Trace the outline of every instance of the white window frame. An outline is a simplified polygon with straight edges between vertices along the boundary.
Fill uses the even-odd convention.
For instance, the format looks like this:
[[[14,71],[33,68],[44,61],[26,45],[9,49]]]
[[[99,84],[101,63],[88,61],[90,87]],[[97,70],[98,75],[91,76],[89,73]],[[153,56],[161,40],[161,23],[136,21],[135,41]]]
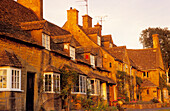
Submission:
[[[42,46],[46,47],[44,48],[50,50],[50,36],[46,34],[42,33]]]
[[[79,88],[79,91],[77,92],[73,92],[73,91],[70,93],[75,94],[86,94],[87,91],[86,86],[87,82],[86,84],[87,77],[82,75],[79,75],[79,86],[75,86]]]
[[[75,48],[70,46],[70,56],[72,60],[75,60]]]
[[[113,46],[111,42],[109,45],[109,48],[112,48]]]
[[[94,81],[93,86],[94,84],[94,93],[90,92],[90,95],[98,95],[96,96],[100,95],[101,91],[99,90],[101,89],[100,86],[100,80],[96,79],[91,79],[89,78],[87,79],[88,83],[88,88],[91,92],[92,88],[92,84],[91,81]]]
[[[92,55],[90,55],[90,62],[93,68],[95,68],[95,57]]]
[[[45,72],[44,75],[44,80],[43,78],[44,86],[44,92],[47,93],[60,93],[60,78],[60,74],[52,72]],[[46,91],[46,84],[45,86],[46,80],[45,82],[46,78],[45,79],[46,75],[51,75],[51,90],[50,91]],[[56,82],[56,87],[55,86],[56,90],[58,88],[59,91],[54,92],[56,91],[54,91],[54,86]],[[59,83],[57,80],[58,79],[53,78],[56,77],[54,76],[59,77],[58,81],[59,79]],[[56,81],[53,80],[55,79]],[[57,83],[58,82],[58,85]]]
[[[12,67],[1,67],[0,70],[6,70],[6,88],[0,88],[0,91],[21,91],[21,69],[16,68]],[[18,72],[13,75],[15,76],[12,76],[12,71],[16,72]],[[15,84],[13,85],[12,87],[12,82],[13,83]],[[17,86],[15,87],[13,87],[13,86]]]
[[[101,37],[99,36],[97,36],[97,43],[100,47],[101,45]]]

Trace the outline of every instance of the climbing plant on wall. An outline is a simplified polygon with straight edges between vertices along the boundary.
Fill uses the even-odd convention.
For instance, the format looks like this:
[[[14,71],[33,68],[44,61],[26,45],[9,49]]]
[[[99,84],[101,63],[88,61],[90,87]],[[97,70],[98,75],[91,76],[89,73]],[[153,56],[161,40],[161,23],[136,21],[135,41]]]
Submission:
[[[128,100],[128,93],[127,95],[129,89],[130,93],[130,97],[134,98],[133,97],[134,85],[132,84],[133,78],[132,76],[127,75],[127,73],[123,71],[117,71],[116,78],[117,78],[117,82],[118,94],[118,98],[123,98],[127,100],[128,102],[129,98]],[[128,83],[129,87],[126,87],[126,86]]]

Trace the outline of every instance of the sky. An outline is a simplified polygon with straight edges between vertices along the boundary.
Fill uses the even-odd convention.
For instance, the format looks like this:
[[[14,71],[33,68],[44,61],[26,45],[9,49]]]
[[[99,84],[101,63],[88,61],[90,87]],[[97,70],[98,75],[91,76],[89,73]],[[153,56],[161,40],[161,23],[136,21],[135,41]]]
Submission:
[[[96,25],[98,20],[98,16],[103,17],[102,28],[102,35],[104,35],[111,34],[112,36],[113,41],[117,46],[121,46],[125,45],[129,49],[139,49],[143,48],[142,44],[140,44],[139,39],[142,30],[146,29],[149,27],[159,27],[163,28],[166,27],[170,28],[170,0],[88,0],[88,15],[92,17],[93,19],[93,25]],[[76,8],[79,12],[79,24],[82,25],[82,16],[86,14],[86,9],[84,0],[43,0],[44,2],[43,6],[44,10],[44,19],[45,19],[61,27],[62,27],[67,20],[67,11],[71,8],[69,7]]]

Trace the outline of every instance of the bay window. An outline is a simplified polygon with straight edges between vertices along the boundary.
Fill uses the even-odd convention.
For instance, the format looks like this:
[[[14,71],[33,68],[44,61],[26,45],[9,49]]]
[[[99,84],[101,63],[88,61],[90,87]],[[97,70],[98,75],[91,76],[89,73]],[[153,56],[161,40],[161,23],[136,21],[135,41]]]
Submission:
[[[56,92],[60,92],[60,74],[55,73],[51,72],[49,73],[44,73],[44,91],[47,92],[55,93]]]
[[[74,85],[72,91],[73,95],[75,93],[81,93],[85,94],[86,92],[86,76],[80,75],[79,74],[79,79],[78,80]]]
[[[100,80],[96,79],[88,79],[88,88],[90,91],[92,95],[99,95],[100,93]]]
[[[21,69],[10,67],[3,67],[5,68],[0,68],[0,91],[21,91]]]

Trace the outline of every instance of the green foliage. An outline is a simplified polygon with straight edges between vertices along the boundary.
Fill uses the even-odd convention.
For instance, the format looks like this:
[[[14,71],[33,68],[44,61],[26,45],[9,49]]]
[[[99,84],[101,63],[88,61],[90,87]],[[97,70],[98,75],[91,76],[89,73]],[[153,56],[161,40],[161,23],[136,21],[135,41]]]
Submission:
[[[167,82],[166,75],[164,74],[162,74],[162,78],[160,75],[159,80],[159,86],[161,90],[162,90],[162,89],[167,87]]]
[[[170,45],[170,30],[169,30],[166,28],[161,29],[163,28],[149,28],[144,30],[143,30],[140,37],[139,41],[143,44],[143,47],[148,48],[152,48],[153,46],[152,35],[155,34],[159,34],[159,38],[161,50],[164,63],[164,64],[166,67],[166,69],[169,61],[170,63],[170,47],[169,49]]]
[[[129,98],[126,97],[129,96],[127,94],[127,90],[131,91],[130,92],[130,99],[133,99],[134,93],[134,85],[132,84],[133,78],[133,77],[126,74],[126,72],[122,71],[117,71],[116,75],[117,79],[117,83],[118,93],[119,91],[118,96],[120,98],[127,98],[125,101],[129,101]],[[126,84],[130,85],[129,86],[129,89],[126,88]]]
[[[62,106],[68,109],[66,110],[70,110],[72,96],[71,98],[71,88],[72,90],[74,83],[75,85],[78,80],[79,76],[77,72],[72,70],[71,71],[69,67],[68,66],[66,70],[66,68],[60,69],[61,79],[61,91],[60,95],[62,96],[62,100],[64,101],[65,106]]]
[[[136,81],[137,85],[141,86],[139,85],[141,85],[143,81],[141,77],[136,76]]]

